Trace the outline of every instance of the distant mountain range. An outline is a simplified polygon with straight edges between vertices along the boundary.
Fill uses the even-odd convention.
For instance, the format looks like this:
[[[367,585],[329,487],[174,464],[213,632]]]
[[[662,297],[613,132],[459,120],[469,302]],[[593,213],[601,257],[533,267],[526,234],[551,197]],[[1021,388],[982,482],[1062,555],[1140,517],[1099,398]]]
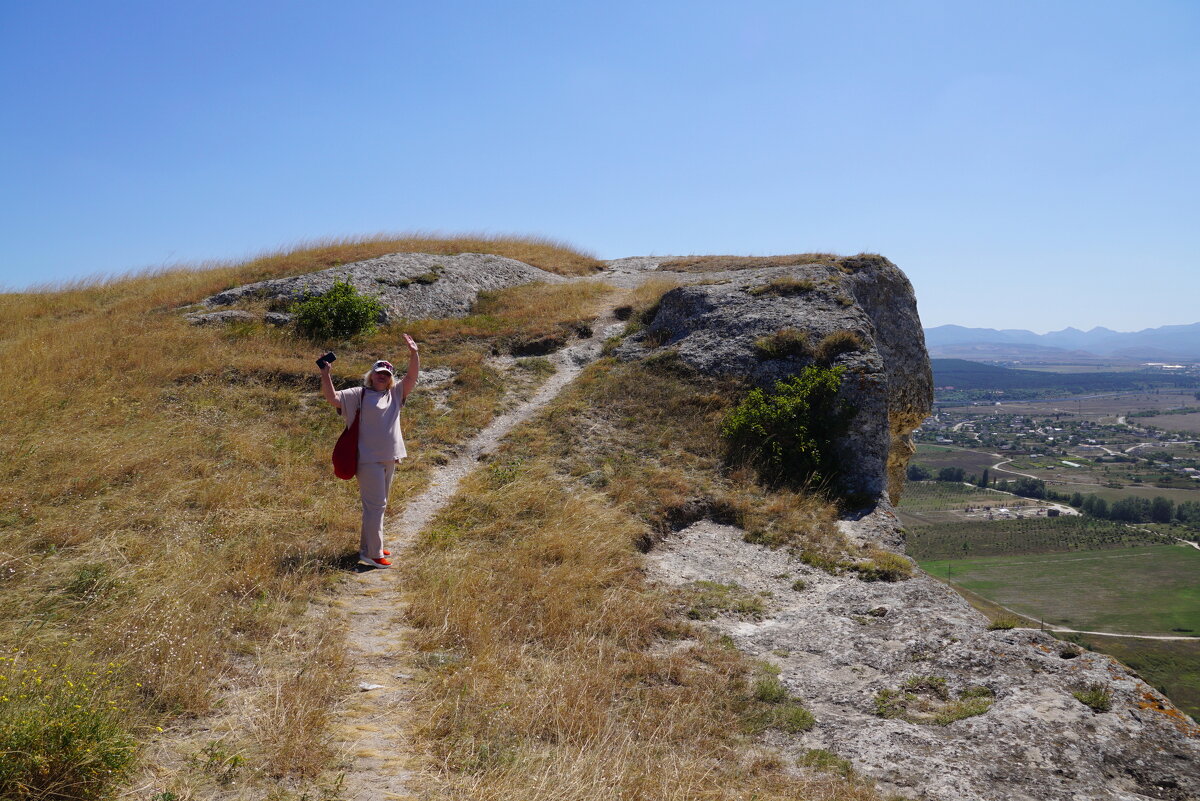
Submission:
[[[1045,334],[1037,334],[1028,330],[972,328],[955,325],[945,325],[924,329],[926,344],[931,356],[990,361],[1016,360],[1049,362],[1128,361],[1200,361],[1200,322],[1188,325],[1171,325],[1134,332],[1119,332],[1103,327],[1096,327],[1086,332],[1070,327]]]

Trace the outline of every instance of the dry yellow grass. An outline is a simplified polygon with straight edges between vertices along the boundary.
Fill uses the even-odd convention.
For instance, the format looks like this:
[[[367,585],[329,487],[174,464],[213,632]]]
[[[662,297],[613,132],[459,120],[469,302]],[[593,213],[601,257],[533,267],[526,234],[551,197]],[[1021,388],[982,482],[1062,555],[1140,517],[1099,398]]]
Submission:
[[[429,756],[431,791],[448,798],[598,801],[602,799],[876,799],[874,789],[850,777],[800,775],[752,737],[766,711],[747,681],[752,667],[736,652],[681,619],[676,599],[645,584],[638,553],[662,531],[694,514],[694,501],[753,522],[788,504],[801,508],[791,525],[814,527],[816,540],[831,535],[832,513],[828,503],[792,494],[767,496],[744,477],[720,475],[719,419],[729,404],[720,383],[655,365],[602,362],[589,370],[485,467],[473,474],[424,536],[417,560],[406,568],[411,620],[425,673],[415,718],[429,721],[419,733]]]
[[[323,767],[324,719],[345,678],[335,622],[303,615],[310,600],[328,588],[357,550],[357,498],[353,483],[334,480],[327,460],[341,421],[318,396],[312,346],[282,331],[255,326],[189,327],[174,309],[229,286],[408,248],[447,252],[491,250],[564,272],[586,268],[590,258],[544,241],[495,238],[450,241],[373,239],[325,243],[236,265],[170,271],[0,296],[0,401],[5,425],[0,464],[0,642],[15,644],[28,658],[52,663],[69,653],[84,666],[114,664],[114,678],[97,704],[120,698],[123,725],[140,740],[169,738],[189,717],[207,715],[231,690],[252,697],[255,711],[237,748],[248,775],[313,775]],[[551,327],[575,323],[606,289],[595,284],[532,289],[530,298],[502,293],[488,302],[497,331],[437,329],[444,342],[425,351],[425,367],[452,367],[457,375],[436,405],[429,392],[415,395],[405,422],[415,457],[406,461],[393,490],[394,500],[424,485],[429,467],[490,420],[506,402],[506,392],[533,386],[537,373],[506,376],[485,362],[484,355],[499,348],[499,332],[518,330],[536,313]],[[397,330],[387,330],[340,350],[338,382],[351,383],[377,354],[403,357]],[[320,659],[320,675],[302,668]]]
[[[836,268],[843,272],[852,273],[869,266],[878,266],[889,262],[879,254],[862,253],[852,256],[841,256],[831,253],[814,252],[798,254],[767,256],[736,256],[724,255],[680,257],[663,262],[658,269],[666,271],[701,273],[734,270],[742,270],[801,265],[818,265]]]
[[[766,256],[740,256],[724,255],[690,256],[673,259],[663,262],[658,269],[666,271],[701,273],[731,270],[742,270],[811,264],[836,265],[842,257],[831,253],[812,252],[799,254]]]

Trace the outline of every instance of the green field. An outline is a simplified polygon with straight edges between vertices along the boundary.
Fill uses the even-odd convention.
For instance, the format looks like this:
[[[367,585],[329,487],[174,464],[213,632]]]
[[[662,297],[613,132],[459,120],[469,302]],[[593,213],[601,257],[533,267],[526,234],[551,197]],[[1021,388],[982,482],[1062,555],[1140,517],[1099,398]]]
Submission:
[[[1050,625],[1085,630],[1137,634],[1200,634],[1200,550],[1181,545],[1161,545],[1066,553],[1013,555],[949,560],[919,560],[923,570],[939,577],[949,576],[952,582],[1030,618],[1043,620]]]
[[[937,470],[943,467],[962,467],[967,474],[981,474],[985,468],[990,468],[998,460],[993,454],[958,447],[951,447],[919,443],[912,463],[921,465],[932,470],[936,474]]]
[[[906,549],[908,554],[917,560],[931,560],[1061,553],[1074,554],[1078,552],[1170,544],[1173,540],[1161,534],[1122,523],[1080,516],[1054,518],[1038,517],[1003,520],[967,520],[906,528]]]
[[[920,512],[925,511],[937,511],[963,508],[967,506],[1006,506],[1035,503],[1031,500],[1015,497],[1010,494],[988,489],[983,489],[958,482],[924,481],[908,481],[905,486],[899,506],[906,511]]]

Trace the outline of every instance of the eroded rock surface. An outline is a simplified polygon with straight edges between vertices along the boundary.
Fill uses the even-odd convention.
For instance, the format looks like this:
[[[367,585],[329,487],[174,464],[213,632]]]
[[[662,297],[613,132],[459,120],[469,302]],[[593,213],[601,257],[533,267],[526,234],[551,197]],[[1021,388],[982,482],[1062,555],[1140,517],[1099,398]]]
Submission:
[[[1117,801],[1200,799],[1200,730],[1162,696],[1110,657],[1076,649],[1038,630],[987,631],[987,620],[950,589],[925,574],[897,583],[869,582],[822,572],[777,551],[743,542],[741,530],[705,521],[671,535],[646,557],[653,577],[670,586],[705,581],[737,585],[763,595],[767,610],[759,619],[724,615],[711,623],[732,638],[740,650],[781,668],[780,680],[816,714],[817,726],[801,735],[768,734],[769,742],[794,760],[812,749],[825,749],[851,761],[856,770],[877,780],[885,793],[943,801]],[[880,692],[940,679],[952,701],[964,690],[986,688],[995,698],[987,712],[941,725],[880,717],[875,711]],[[1112,710],[1097,713],[1074,697],[1073,691],[1099,684],[1112,692]],[[852,540],[873,541],[890,523],[886,517],[843,524]]]
[[[323,294],[337,281],[348,281],[361,293],[379,298],[385,308],[383,322],[393,319],[441,318],[467,316],[481,291],[500,289],[532,283],[559,283],[565,278],[512,259],[486,254],[461,254],[452,256],[416,253],[397,253],[294,277],[274,279],[236,287],[211,296],[202,302],[209,307],[232,305],[243,301],[258,300],[276,301],[284,305],[307,296]]]
[[[845,491],[878,498],[886,494],[895,502],[903,485],[905,467],[913,449],[910,434],[930,412],[932,401],[932,375],[911,283],[896,266],[883,257],[862,257],[829,262],[712,273],[705,282],[673,289],[663,297],[657,313],[646,329],[628,338],[615,352],[622,358],[638,358],[665,347],[675,350],[688,365],[708,373],[746,379],[765,388],[815,362],[846,367],[842,396],[856,412],[847,433],[837,444]],[[768,355],[760,343],[783,332],[807,346],[786,354]],[[836,353],[830,336],[859,344]],[[621,261],[644,269],[639,259]]]

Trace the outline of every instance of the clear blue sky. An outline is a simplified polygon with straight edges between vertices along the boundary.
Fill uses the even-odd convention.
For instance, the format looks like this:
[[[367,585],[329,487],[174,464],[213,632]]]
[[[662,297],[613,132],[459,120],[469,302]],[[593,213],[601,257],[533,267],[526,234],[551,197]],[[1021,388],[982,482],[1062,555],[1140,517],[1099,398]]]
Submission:
[[[1200,321],[1200,4],[1191,0],[771,2],[281,2],[0,2],[0,150],[3,174],[0,285],[8,287],[170,264],[239,258],[317,237],[411,230],[537,233],[567,240],[604,257],[690,253],[881,252],[903,267],[915,284],[924,323],[1048,329],[1104,325],[1121,330]]]

